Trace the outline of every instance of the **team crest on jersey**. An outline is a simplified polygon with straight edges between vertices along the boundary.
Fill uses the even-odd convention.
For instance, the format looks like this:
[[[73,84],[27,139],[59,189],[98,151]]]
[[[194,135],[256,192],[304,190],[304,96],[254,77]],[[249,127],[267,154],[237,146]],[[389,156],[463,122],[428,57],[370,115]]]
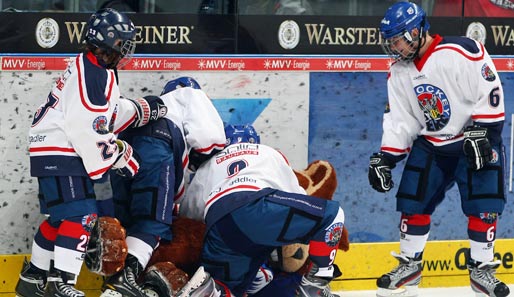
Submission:
[[[481,70],[482,77],[486,80],[491,82],[495,80],[496,78],[496,76],[492,70],[486,62],[482,67]]]
[[[108,121],[106,117],[104,116],[98,116],[93,122],[92,126],[95,131],[99,134],[103,135],[109,133],[108,125]]]
[[[95,214],[89,214],[82,217],[82,225],[85,231],[86,230],[87,232],[91,232],[95,223],[97,219],[97,215]]]
[[[343,228],[343,224],[341,223],[335,223],[330,226],[327,230],[325,236],[325,242],[326,242],[328,246],[332,247],[337,246],[342,236]]]
[[[422,84],[415,87],[414,90],[418,99],[418,103],[424,115],[426,125],[428,131],[439,131],[447,125],[450,119],[451,113],[450,105],[447,97],[443,90],[435,86],[428,84]]]

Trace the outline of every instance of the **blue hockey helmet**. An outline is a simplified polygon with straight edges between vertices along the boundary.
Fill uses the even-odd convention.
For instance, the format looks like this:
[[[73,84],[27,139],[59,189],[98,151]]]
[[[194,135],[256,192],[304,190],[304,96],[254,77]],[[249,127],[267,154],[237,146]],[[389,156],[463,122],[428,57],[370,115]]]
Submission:
[[[225,124],[226,144],[227,146],[232,144],[241,143],[253,143],[260,144],[260,138],[257,132],[252,125],[248,124],[240,125],[235,125]]]
[[[201,89],[201,88],[197,81],[194,79],[190,77],[179,77],[179,78],[169,81],[164,87],[160,95],[162,95],[172,91],[179,88],[186,87],[190,87],[196,89]]]
[[[126,58],[130,58],[133,54],[135,50],[136,42],[135,44],[136,28],[132,22],[126,15],[111,8],[103,8],[92,14],[87,24],[85,39],[86,43],[91,44],[109,53],[113,51]]]
[[[382,46],[385,52],[394,59],[407,60],[411,60],[416,57],[422,44],[422,40],[430,27],[429,23],[426,18],[426,14],[424,10],[414,3],[408,2],[397,2],[389,7],[381,21],[379,30],[384,40]],[[403,39],[413,49],[410,51],[400,51],[397,49],[391,48],[399,39]],[[418,34],[414,36],[412,33],[414,29],[418,29]]]

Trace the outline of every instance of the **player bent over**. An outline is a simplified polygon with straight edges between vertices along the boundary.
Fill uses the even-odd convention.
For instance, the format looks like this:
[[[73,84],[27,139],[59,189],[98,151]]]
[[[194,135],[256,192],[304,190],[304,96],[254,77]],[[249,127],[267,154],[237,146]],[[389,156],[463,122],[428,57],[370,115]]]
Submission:
[[[225,136],[222,121],[213,104],[194,79],[186,77],[182,77],[167,83],[160,97],[168,109],[166,116],[143,127],[127,129],[118,137],[130,144],[140,157],[140,169],[137,175],[132,178],[126,178],[111,173],[111,182],[114,204],[114,214],[126,229],[128,252],[125,268],[116,274],[106,279],[102,287],[102,296],[147,296],[143,288],[136,281],[144,270],[160,240],[172,240],[171,229],[174,201],[182,196],[184,191],[186,168],[194,169],[225,146]]]
[[[259,137],[252,126],[229,126],[225,128],[228,146],[200,167],[190,185],[184,199],[201,199],[205,206],[205,220],[207,228],[202,255],[202,266],[178,296],[243,296],[254,280],[261,266],[275,248],[292,243],[310,243],[309,254],[313,264],[308,273],[302,278],[299,296],[336,296],[331,293],[328,285],[333,278],[338,276],[334,262],[344,223],[344,213],[337,201],[329,201],[306,195],[305,191],[299,184],[294,172],[283,155],[273,148],[259,143]]]
[[[39,140],[30,142],[30,157],[31,175],[38,178],[41,213],[50,215],[39,227],[33,241],[30,263],[25,261],[15,290],[17,295],[23,297],[46,296],[61,296],[80,297],[85,295],[74,286],[82,264],[91,229],[96,220],[97,212],[93,182],[102,179],[111,168],[127,176],[134,176],[139,168],[138,158],[128,143],[116,139],[116,133],[126,126],[141,126],[161,116],[166,111],[161,101],[142,98],[131,100],[121,98],[117,82],[116,69],[122,59],[129,60],[135,49],[135,27],[127,16],[112,9],[104,9],[93,14],[87,24],[84,50],[69,63],[68,67],[56,81],[44,104],[36,111],[30,130],[30,138]]]
[[[416,290],[421,278],[423,253],[430,231],[431,216],[435,209],[444,199],[446,191],[456,184],[460,193],[462,210],[468,218],[468,233],[470,244],[468,264],[471,286],[477,295],[499,297],[509,296],[509,288],[495,277],[495,271],[499,266],[499,261],[494,261],[494,246],[498,216],[503,212],[505,202],[504,179],[504,148],[501,136],[504,120],[504,99],[501,81],[493,63],[483,45],[476,41],[463,37],[444,37],[428,34],[429,25],[425,13],[418,5],[408,2],[397,2],[388,9],[379,27],[384,40],[383,48],[396,61],[391,67],[388,79],[388,108],[384,114],[382,144],[379,153],[371,155],[369,169],[369,180],[372,187],[379,192],[389,191],[393,186],[391,171],[399,161],[409,154],[397,194],[397,210],[401,212],[400,236],[400,254],[392,253],[400,264],[377,280],[377,296],[417,296]],[[408,291],[395,290],[404,286]]]

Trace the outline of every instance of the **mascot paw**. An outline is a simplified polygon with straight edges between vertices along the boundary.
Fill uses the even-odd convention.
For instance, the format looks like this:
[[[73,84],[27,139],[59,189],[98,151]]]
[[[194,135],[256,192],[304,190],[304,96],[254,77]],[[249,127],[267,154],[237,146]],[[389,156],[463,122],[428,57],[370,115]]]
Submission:
[[[126,236],[126,232],[117,219],[110,217],[100,217],[94,225],[87,248],[84,261],[88,269],[93,272],[105,276],[110,276],[124,268],[124,264],[128,253],[127,245],[125,240]]]
[[[143,286],[145,291],[148,296],[168,297],[175,296],[178,291],[188,282],[189,278],[188,274],[183,271],[170,262],[159,262],[147,268],[143,277]]]

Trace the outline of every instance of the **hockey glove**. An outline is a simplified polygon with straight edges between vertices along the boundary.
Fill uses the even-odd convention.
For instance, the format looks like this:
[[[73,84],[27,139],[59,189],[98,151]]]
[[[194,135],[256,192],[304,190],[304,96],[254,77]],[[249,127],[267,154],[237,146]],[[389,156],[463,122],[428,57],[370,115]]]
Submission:
[[[146,96],[142,98],[132,99],[126,98],[133,103],[136,110],[136,118],[132,126],[133,127],[140,127],[145,125],[152,121],[156,120],[163,117],[167,114],[167,108],[161,98],[157,96]]]
[[[116,170],[116,173],[121,176],[130,178],[134,177],[137,173],[139,169],[140,165],[140,158],[138,155],[127,142],[117,139],[116,143],[118,147],[119,154],[116,160],[113,164],[111,169]]]
[[[464,131],[464,142],[463,147],[464,153],[468,159],[469,167],[474,170],[478,170],[485,166],[485,164],[492,160],[493,157],[492,152],[492,148],[490,143],[487,137],[488,133],[487,128],[476,126],[467,126]]]
[[[395,167],[395,163],[386,158],[382,153],[374,153],[370,158],[368,177],[370,185],[372,186],[372,188],[379,192],[386,192],[392,189],[394,185],[392,178],[391,170]]]

